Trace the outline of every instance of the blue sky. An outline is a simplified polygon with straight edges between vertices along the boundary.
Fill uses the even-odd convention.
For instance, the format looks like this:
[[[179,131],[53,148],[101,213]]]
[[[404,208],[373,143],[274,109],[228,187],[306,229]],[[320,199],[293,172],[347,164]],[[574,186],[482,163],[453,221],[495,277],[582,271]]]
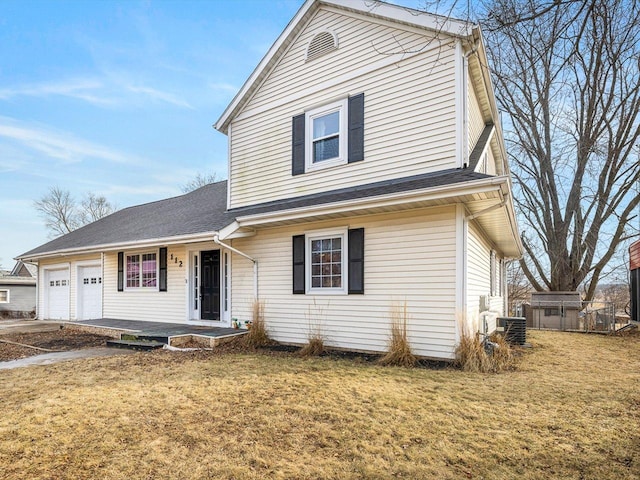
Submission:
[[[32,205],[54,185],[70,191],[78,198],[89,192],[105,196],[120,208],[181,194],[181,187],[199,173],[214,174],[226,179],[227,139],[211,127],[300,6],[303,0],[239,1],[50,1],[8,0],[0,2],[0,265],[11,269],[14,257],[49,240],[48,233]]]

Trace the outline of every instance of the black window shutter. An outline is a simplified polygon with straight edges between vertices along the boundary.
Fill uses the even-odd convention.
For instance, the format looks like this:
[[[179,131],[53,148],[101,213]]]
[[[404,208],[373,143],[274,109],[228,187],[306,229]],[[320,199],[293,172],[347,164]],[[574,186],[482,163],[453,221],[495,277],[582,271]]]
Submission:
[[[303,174],[305,170],[305,113],[297,116],[293,117],[292,126],[292,175],[296,175]]]
[[[292,236],[293,240],[293,294],[305,294],[305,235]]]
[[[364,294],[364,228],[349,229],[348,234],[348,284],[348,294]]]
[[[118,261],[117,282],[117,291],[122,292],[124,289],[124,252],[118,252],[117,257],[118,255]]]
[[[159,291],[163,292],[167,291],[167,247],[163,247],[159,249]]]
[[[348,163],[350,163],[364,160],[364,93],[349,97],[348,110]]]

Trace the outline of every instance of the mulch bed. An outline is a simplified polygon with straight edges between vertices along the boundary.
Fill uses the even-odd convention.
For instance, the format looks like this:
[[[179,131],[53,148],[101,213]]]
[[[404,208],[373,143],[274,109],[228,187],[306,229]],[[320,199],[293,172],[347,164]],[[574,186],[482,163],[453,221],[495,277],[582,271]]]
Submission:
[[[104,346],[108,337],[72,329],[61,329],[56,331],[0,335],[0,361],[7,361],[24,358],[49,352],[2,342],[4,340],[56,351],[69,351]],[[228,342],[211,349],[179,352],[158,351],[154,353],[161,356],[168,355],[175,361],[186,360],[190,358],[205,358],[231,354],[250,353],[275,357],[283,357],[298,356],[300,347],[275,343],[259,348],[248,347],[241,336]],[[327,349],[320,356],[335,359],[345,359],[365,363],[376,363],[381,355]],[[435,369],[450,368],[450,363],[425,360],[419,360],[418,366],[424,368]],[[182,347],[201,348],[201,344],[194,342]]]
[[[68,351],[103,346],[109,337],[68,329],[63,329],[55,331],[13,334],[0,335],[0,361],[6,361],[24,358],[49,352],[3,342],[5,340],[55,351]]]

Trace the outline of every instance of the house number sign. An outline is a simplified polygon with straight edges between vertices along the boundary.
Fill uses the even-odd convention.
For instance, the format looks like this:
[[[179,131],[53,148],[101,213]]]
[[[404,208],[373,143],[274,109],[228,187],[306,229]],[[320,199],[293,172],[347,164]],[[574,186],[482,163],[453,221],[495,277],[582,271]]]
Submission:
[[[183,261],[178,259],[177,254],[175,257],[173,253],[170,256],[170,260],[171,260],[176,264],[178,264],[179,268],[182,268],[183,266]]]

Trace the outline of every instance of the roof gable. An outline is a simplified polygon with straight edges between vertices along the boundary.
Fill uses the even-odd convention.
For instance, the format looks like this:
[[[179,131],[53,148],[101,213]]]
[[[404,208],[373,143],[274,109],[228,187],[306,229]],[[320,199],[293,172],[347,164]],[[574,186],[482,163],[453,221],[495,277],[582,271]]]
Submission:
[[[323,7],[358,14],[374,19],[392,22],[397,25],[402,25],[432,32],[445,33],[452,36],[465,37],[471,36],[474,26],[469,23],[439,16],[420,11],[376,1],[366,0],[307,0],[284,30],[215,124],[215,128],[223,133],[227,133],[230,122],[240,112],[276,66],[311,19]]]

